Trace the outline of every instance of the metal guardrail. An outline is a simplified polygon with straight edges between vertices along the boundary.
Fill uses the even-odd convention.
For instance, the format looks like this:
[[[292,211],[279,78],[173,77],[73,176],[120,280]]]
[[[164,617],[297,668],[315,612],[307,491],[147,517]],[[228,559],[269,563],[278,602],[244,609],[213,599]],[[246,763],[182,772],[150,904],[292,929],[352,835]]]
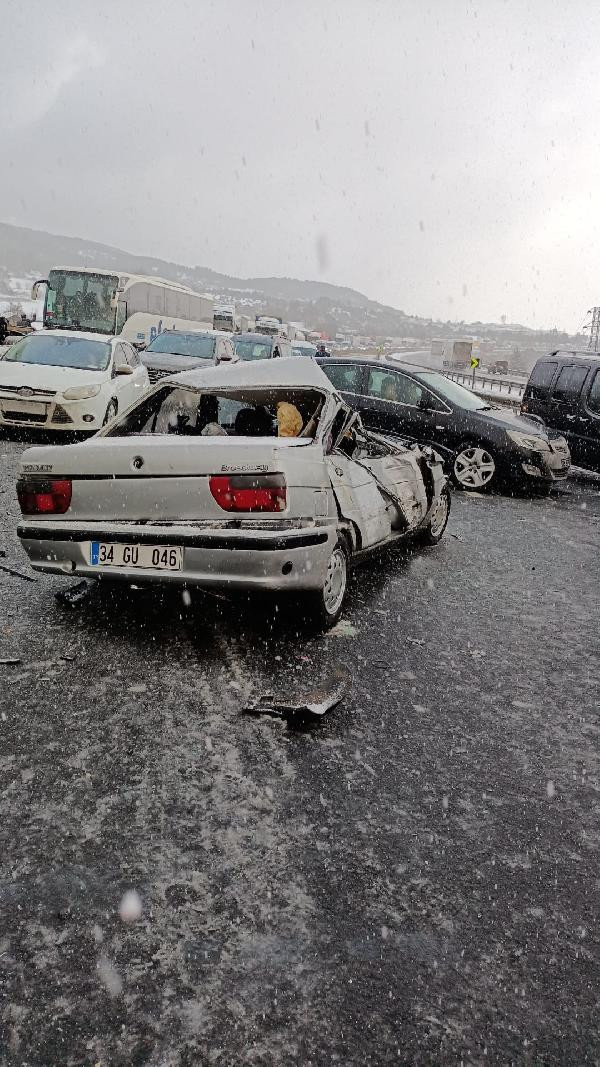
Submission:
[[[516,403],[521,400],[525,389],[525,382],[485,375],[476,374],[473,380],[473,373],[468,371],[463,372],[443,370],[443,373],[452,380],[469,388],[480,395],[492,395],[496,394],[510,399]]]

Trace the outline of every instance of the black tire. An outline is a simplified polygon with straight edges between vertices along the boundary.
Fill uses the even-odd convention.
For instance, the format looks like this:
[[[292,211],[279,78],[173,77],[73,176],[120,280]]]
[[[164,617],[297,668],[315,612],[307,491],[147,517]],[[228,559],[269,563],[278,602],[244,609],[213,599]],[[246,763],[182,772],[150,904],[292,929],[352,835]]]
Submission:
[[[451,495],[448,486],[445,486],[440,494],[437,506],[439,510],[434,511],[427,525],[417,532],[415,536],[415,541],[419,544],[429,546],[434,546],[438,544],[442,538],[446,529],[449,520],[451,505]]]
[[[476,492],[487,492],[498,480],[498,466],[497,461],[488,446],[472,441],[465,441],[457,449],[452,460],[451,474],[454,485],[461,489]]]
[[[117,415],[118,411],[118,405],[116,400],[112,399],[109,403],[106,410],[102,425],[105,426]]]
[[[347,588],[348,572],[348,549],[346,543],[339,538],[331,553],[324,583],[321,589],[304,594],[302,601],[302,611],[305,621],[309,623],[312,629],[329,629],[337,623],[342,613]]]

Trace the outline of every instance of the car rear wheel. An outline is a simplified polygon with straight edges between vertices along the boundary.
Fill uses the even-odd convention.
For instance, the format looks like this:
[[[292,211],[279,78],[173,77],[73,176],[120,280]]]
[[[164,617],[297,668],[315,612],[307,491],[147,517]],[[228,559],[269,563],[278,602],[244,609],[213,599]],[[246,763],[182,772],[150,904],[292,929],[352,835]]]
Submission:
[[[304,600],[304,613],[311,625],[322,629],[332,627],[340,618],[346,593],[348,573],[348,555],[346,547],[342,541],[338,540],[329,558],[322,588],[316,591],[306,594]]]
[[[444,533],[448,523],[450,512],[451,500],[450,491],[446,485],[442,491],[434,507],[428,524],[417,533],[415,539],[418,543],[433,546],[438,544]]]
[[[468,490],[481,491],[489,488],[497,474],[497,466],[493,455],[486,446],[470,443],[466,443],[460,446],[454,458],[452,469],[453,480],[458,487]]]
[[[109,402],[107,407],[105,415],[103,421],[103,426],[107,425],[118,413],[118,407],[117,403],[114,399]]]

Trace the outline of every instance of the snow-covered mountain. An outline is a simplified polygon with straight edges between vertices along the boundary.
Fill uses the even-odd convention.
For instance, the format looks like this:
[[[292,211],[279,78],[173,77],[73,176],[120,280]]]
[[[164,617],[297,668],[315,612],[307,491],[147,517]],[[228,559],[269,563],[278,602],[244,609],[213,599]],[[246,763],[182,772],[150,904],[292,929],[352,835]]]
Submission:
[[[30,294],[32,281],[45,275],[52,265],[81,265],[162,277],[183,283],[200,292],[208,292],[218,300],[246,307],[252,313],[265,313],[281,317],[284,321],[303,322],[308,328],[322,331],[331,336],[338,332],[350,332],[375,338],[404,337],[427,340],[433,336],[470,335],[485,336],[514,344],[543,340],[546,334],[513,324],[459,323],[439,322],[408,315],[403,311],[375,302],[356,290],[319,281],[271,277],[243,278],[221,274],[203,266],[188,266],[152,257],[136,255],[114,247],[91,241],[0,223],[0,307],[6,308],[11,301],[21,303],[26,310],[31,309]],[[551,331],[549,342],[564,343],[568,336]]]

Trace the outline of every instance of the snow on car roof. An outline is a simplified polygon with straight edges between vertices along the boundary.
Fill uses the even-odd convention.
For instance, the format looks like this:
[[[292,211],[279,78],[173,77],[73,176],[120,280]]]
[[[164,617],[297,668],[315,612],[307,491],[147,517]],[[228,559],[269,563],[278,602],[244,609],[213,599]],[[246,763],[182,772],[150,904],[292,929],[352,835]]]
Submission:
[[[214,388],[238,390],[247,387],[278,387],[317,388],[324,392],[332,393],[336,390],[318,364],[311,359],[304,359],[297,357],[287,357],[244,362],[240,361],[234,364],[224,363],[212,368],[184,372],[170,377],[170,381],[176,379],[179,384],[186,385],[207,391]],[[167,379],[162,379],[161,384],[165,384]]]

